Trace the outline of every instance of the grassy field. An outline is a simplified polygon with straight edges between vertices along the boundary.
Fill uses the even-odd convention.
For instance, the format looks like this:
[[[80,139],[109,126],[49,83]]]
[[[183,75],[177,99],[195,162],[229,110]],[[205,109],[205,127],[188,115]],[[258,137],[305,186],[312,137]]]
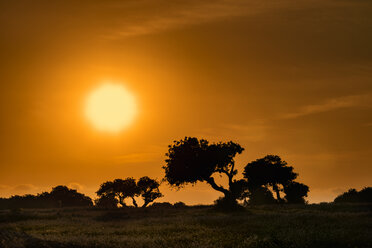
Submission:
[[[0,247],[155,247],[256,247],[268,248],[275,247],[315,247],[319,248],[344,247],[372,247],[372,205],[342,205],[322,204],[303,206],[271,206],[251,207],[239,212],[229,213],[215,211],[212,207],[161,208],[105,210],[87,209],[57,209],[0,211]]]

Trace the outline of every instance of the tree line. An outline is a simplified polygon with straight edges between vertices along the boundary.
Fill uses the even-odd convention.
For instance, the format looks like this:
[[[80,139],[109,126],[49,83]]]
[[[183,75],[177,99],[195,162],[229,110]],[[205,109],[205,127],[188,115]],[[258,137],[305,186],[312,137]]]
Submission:
[[[208,184],[215,190],[223,193],[223,197],[216,200],[216,205],[228,208],[237,207],[239,201],[249,205],[266,204],[305,204],[309,190],[308,186],[296,180],[298,176],[293,167],[289,165],[277,155],[268,155],[248,163],[244,168],[241,179],[237,179],[238,175],[234,159],[236,155],[240,154],[245,150],[240,145],[232,141],[226,142],[210,143],[206,140],[193,137],[186,137],[168,146],[165,163],[163,167],[165,175],[162,181],[167,183],[171,187],[179,189],[189,184],[193,185],[199,182],[204,182]],[[47,208],[58,207],[95,206],[101,208],[109,208],[126,207],[129,199],[134,207],[147,207],[157,199],[163,196],[159,189],[161,182],[145,176],[137,180],[131,177],[103,182],[96,193],[98,198],[93,202],[91,198],[65,186],[54,187],[51,192],[46,192],[35,195],[13,196],[9,198],[0,198],[0,208],[13,208],[17,207],[28,208]],[[371,202],[372,196],[372,188],[366,188],[359,192],[354,189],[344,193],[336,198],[334,202]],[[225,176],[227,184],[222,186],[215,181],[216,176]],[[139,206],[138,199],[142,199],[143,204]],[[178,202],[177,206],[184,205]]]
[[[16,195],[9,198],[0,198],[0,208],[3,209],[28,208],[49,208],[72,207],[88,207],[93,205],[92,199],[83,194],[76,191],[78,190],[70,189],[66,186],[60,185],[52,188],[51,192],[44,192],[40,194],[34,195],[29,194],[21,196]]]

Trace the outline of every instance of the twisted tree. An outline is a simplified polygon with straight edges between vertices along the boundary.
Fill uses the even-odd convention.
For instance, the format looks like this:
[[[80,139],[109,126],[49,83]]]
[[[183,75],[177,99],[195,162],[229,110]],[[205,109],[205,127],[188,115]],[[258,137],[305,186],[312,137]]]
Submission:
[[[114,196],[122,207],[126,206],[125,201],[126,198],[131,198],[133,202],[134,206],[138,206],[134,197],[139,195],[139,191],[134,178],[129,177],[125,179],[116,179],[113,181],[108,181],[102,184],[101,185],[99,189],[96,193],[99,197],[106,196],[106,197],[110,197]]]
[[[163,196],[160,192],[159,188],[160,184],[155,180],[146,176],[141,178],[138,180],[137,185],[139,192],[139,193],[142,198],[144,202],[142,206],[143,207],[145,207],[150,203],[159,198]]]
[[[133,178],[129,177],[125,179],[116,179],[113,181],[108,181],[100,185],[100,189],[95,193],[103,200],[97,200],[98,204],[102,201],[105,203],[109,201],[113,202],[113,198],[117,200],[122,207],[126,206],[125,199],[130,198],[134,206],[138,208],[138,204],[135,197],[141,197],[144,201],[143,207],[145,207],[156,199],[163,196],[160,192],[159,189],[160,184],[155,180],[148,177],[144,177],[140,178],[138,182]]]
[[[280,192],[284,190],[284,186],[290,183],[296,178],[298,174],[294,173],[292,166],[288,166],[287,162],[283,161],[279,156],[275,155],[268,155],[263,158],[258,159],[247,164],[244,170],[243,175],[248,180],[249,188],[254,189],[262,186],[269,187],[276,193],[276,197],[278,202],[282,202]]]
[[[234,157],[239,154],[244,150],[240,145],[231,141],[224,143],[220,142],[211,144],[206,140],[193,137],[185,137],[183,140],[175,141],[171,146],[170,144],[167,155],[166,163],[163,167],[165,174],[164,180],[168,182],[171,186],[179,188],[187,184],[195,184],[198,182],[206,182],[215,190],[223,193],[225,201],[236,203],[236,200],[240,195],[245,184],[243,180],[235,180],[234,177],[237,173],[235,165]],[[216,174],[225,175],[228,181],[228,187],[225,187],[216,183],[214,177]]]

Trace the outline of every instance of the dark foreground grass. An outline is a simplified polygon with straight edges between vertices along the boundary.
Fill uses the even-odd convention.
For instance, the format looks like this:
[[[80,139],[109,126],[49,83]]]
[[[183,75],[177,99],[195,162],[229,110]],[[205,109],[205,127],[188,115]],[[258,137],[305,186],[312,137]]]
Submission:
[[[153,248],[162,247],[248,247],[252,248],[297,247],[301,248],[312,247],[320,248],[343,247],[372,247],[372,205],[338,205],[324,204],[322,205],[296,206],[268,206],[248,208],[244,211],[232,213],[216,212],[210,207],[168,208],[126,209],[111,211],[88,209],[56,209],[38,210],[4,211],[0,212],[0,247],[149,247]]]

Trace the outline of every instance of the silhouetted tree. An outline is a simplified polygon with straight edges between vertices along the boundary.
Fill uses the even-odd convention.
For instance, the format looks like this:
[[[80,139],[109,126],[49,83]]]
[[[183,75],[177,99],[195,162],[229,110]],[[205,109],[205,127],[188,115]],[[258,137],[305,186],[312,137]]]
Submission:
[[[108,181],[100,185],[100,189],[96,193],[100,198],[104,196],[108,198],[115,198],[122,207],[126,206],[125,203],[125,198],[131,198],[134,206],[138,208],[138,204],[135,198],[141,196],[144,202],[142,207],[146,207],[150,203],[158,198],[164,196],[160,193],[159,188],[160,184],[157,181],[146,176],[141,178],[140,178],[138,182],[133,178],[120,179],[116,179],[113,181]]]
[[[87,196],[65,186],[58,186],[53,188],[51,192],[44,192],[40,194],[34,195],[27,194],[29,195],[20,196],[16,195],[6,199],[4,198],[0,199],[0,208],[4,209],[5,208],[43,208],[66,207],[85,207],[92,206],[92,202],[91,198]]]
[[[142,198],[144,202],[145,203],[141,206],[145,208],[148,204],[159,198],[163,196],[160,192],[159,189],[160,183],[155,180],[146,176],[141,178],[138,180],[137,185],[139,192],[139,194]]]
[[[292,182],[296,178],[298,174],[293,172],[293,167],[287,165],[287,162],[283,161],[279,156],[275,155],[268,155],[263,158],[258,159],[247,164],[244,170],[243,174],[248,182],[249,188],[254,189],[258,188],[262,186],[269,187],[276,193],[276,197],[278,202],[282,202],[280,195],[280,191],[284,191],[284,186]]]
[[[290,183],[284,186],[284,190],[286,202],[288,203],[305,204],[306,202],[304,198],[305,196],[306,198],[309,191],[309,187],[306,185],[301,183],[295,182],[290,182]]]
[[[359,190],[359,200],[360,202],[371,203],[372,201],[372,187],[367,187],[363,188],[360,192]]]
[[[366,187],[359,191],[359,192],[355,189],[350,189],[346,192],[343,193],[335,198],[334,202],[337,203],[371,203],[372,201],[372,187]]]
[[[46,197],[51,199],[54,201],[59,203],[60,207],[85,206],[89,206],[93,205],[91,198],[80,193],[73,189],[69,189],[68,187],[60,185],[53,188],[51,192]]]
[[[126,198],[131,198],[134,206],[138,206],[134,197],[139,195],[139,190],[136,184],[136,182],[134,178],[129,178],[129,177],[125,179],[116,179],[113,181],[108,181],[102,184],[101,185],[99,189],[96,193],[99,197],[104,196],[110,197],[115,196],[122,207],[126,206],[125,201]]]
[[[206,182],[214,189],[224,194],[224,198],[231,202],[235,203],[241,192],[244,187],[244,180],[234,180],[233,177],[237,174],[237,170],[235,168],[234,157],[239,154],[244,150],[240,145],[231,141],[226,143],[219,143],[209,144],[208,140],[193,138],[195,137],[186,137],[182,140],[176,141],[171,145],[169,147],[168,153],[166,153],[167,159],[165,160],[166,164],[163,168],[165,171],[165,175],[164,179],[172,186],[177,187],[181,187],[187,184],[194,184],[198,182]],[[228,188],[226,188],[221,185],[217,185],[213,176],[215,174],[223,174],[227,176],[228,180]]]

